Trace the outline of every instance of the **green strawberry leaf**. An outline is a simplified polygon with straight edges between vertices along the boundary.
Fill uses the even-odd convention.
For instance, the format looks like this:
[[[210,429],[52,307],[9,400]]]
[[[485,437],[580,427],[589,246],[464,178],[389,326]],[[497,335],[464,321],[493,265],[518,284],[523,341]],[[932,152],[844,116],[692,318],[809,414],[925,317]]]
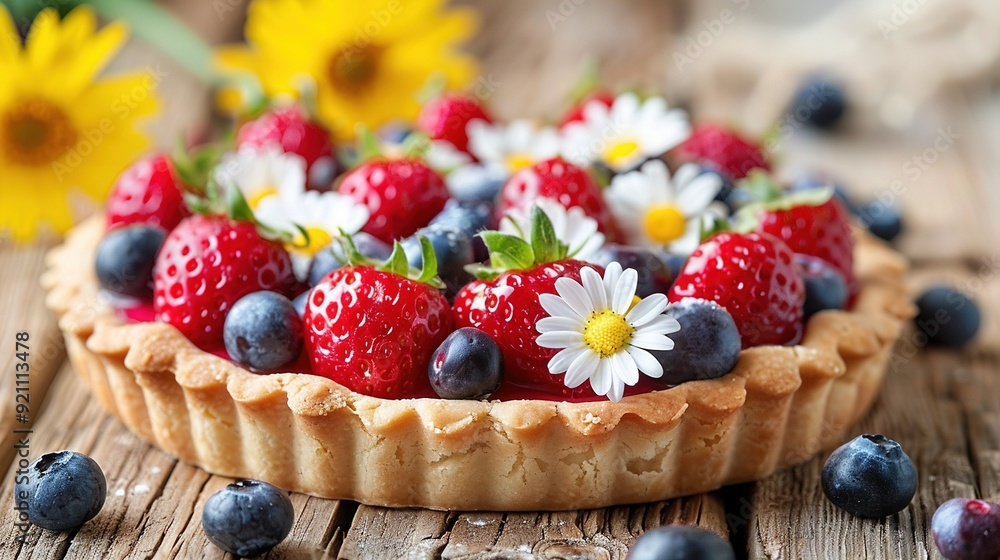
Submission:
[[[493,267],[477,263],[465,265],[464,269],[475,278],[479,280],[492,280],[507,271],[507,270],[503,268]]]
[[[379,270],[396,274],[407,278],[410,270],[407,258],[402,246],[398,241],[394,242],[392,252],[384,264],[378,267]]]
[[[764,203],[773,201],[779,199],[783,196],[784,192],[765,171],[758,169],[753,169],[748,173],[747,177],[742,180],[738,187],[748,191],[754,201]]]
[[[753,231],[758,226],[760,213],[771,211],[783,211],[802,206],[818,206],[824,204],[832,198],[834,190],[832,186],[797,191],[766,202],[756,202],[743,207],[733,217],[733,230],[743,233]]]
[[[550,219],[544,211],[536,205],[532,210],[531,248],[533,253],[532,264],[536,264],[556,261],[565,258],[568,252],[568,247],[560,241],[557,237]]]
[[[532,268],[536,259],[531,245],[526,241],[516,236],[493,231],[484,231],[479,234],[490,253],[490,259],[492,267],[510,270],[515,269],[520,270]]]
[[[438,267],[437,259],[431,243],[425,236],[419,236],[419,241],[421,250],[422,266],[421,272],[416,281],[424,283],[431,283],[437,277]]]
[[[362,162],[382,156],[382,149],[377,137],[372,131],[362,124],[358,124],[356,128],[357,144],[357,153],[358,161]]]
[[[405,138],[400,147],[404,157],[423,160],[426,156],[431,146],[431,140],[426,134],[419,132],[412,132]]]

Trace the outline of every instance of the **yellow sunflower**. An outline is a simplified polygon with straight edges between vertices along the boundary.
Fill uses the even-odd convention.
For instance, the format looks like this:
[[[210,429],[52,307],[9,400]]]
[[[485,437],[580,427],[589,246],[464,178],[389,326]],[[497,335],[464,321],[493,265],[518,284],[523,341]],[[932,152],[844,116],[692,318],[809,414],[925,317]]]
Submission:
[[[147,138],[135,129],[136,120],[154,112],[159,104],[152,91],[157,79],[154,73],[138,73],[99,80],[95,78],[125,41],[127,32],[121,23],[113,23],[96,32],[96,17],[91,9],[80,6],[60,21],[54,9],[43,10],[36,18],[23,46],[8,10],[0,8],[0,236],[10,235],[18,241],[32,238],[43,221],[61,233],[73,224],[70,196],[76,191],[96,200],[104,199],[116,176],[150,144]]]
[[[297,96],[303,88],[303,77],[315,84],[319,117],[342,139],[351,138],[357,123],[377,127],[395,119],[414,119],[419,110],[418,93],[432,76],[440,76],[447,88],[461,88],[468,84],[476,73],[475,60],[457,51],[457,45],[471,34],[478,22],[473,11],[466,9],[443,10],[444,0],[254,0],[250,6],[245,29],[247,44],[222,48],[217,53],[217,64],[224,72],[255,75],[267,96]]]

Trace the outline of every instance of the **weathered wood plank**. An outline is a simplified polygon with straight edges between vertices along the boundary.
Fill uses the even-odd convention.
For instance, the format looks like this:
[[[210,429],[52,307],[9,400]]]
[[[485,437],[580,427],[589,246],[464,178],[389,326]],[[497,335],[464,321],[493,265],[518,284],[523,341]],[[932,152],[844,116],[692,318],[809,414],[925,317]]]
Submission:
[[[46,452],[64,449],[76,450],[90,455],[101,465],[108,482],[108,498],[100,514],[75,532],[55,534],[32,526],[22,547],[13,540],[14,533],[4,534],[3,542],[10,543],[10,558],[77,558],[82,559],[228,557],[208,541],[201,528],[201,513],[205,500],[232,480],[213,476],[197,468],[177,461],[133,436],[124,425],[104,412],[67,366],[52,388],[48,410],[35,426],[30,442],[32,459]],[[354,506],[293,493],[297,521],[290,536],[266,557],[278,559],[316,556],[335,557],[342,536],[350,522]],[[15,520],[13,489],[15,469],[8,471],[0,490],[0,526],[13,529]]]

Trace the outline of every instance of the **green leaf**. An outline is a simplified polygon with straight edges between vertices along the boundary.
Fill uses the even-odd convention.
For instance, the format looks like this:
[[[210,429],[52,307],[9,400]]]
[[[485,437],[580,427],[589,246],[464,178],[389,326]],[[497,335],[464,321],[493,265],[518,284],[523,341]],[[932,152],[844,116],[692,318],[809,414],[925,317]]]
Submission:
[[[531,268],[535,262],[535,256],[531,245],[519,237],[494,231],[486,231],[479,234],[490,253],[491,265],[496,268],[500,268],[510,270],[514,269],[521,270]]]
[[[477,263],[465,265],[464,269],[470,274],[473,275],[476,279],[483,280],[492,280],[507,271],[505,269],[493,267]]]
[[[416,281],[424,283],[430,283],[437,277],[438,267],[437,258],[432,245],[428,238],[424,236],[418,236],[421,250],[422,264],[421,272]]]
[[[832,186],[797,191],[767,202],[759,202],[750,204],[737,211],[733,220],[733,230],[744,233],[755,230],[759,222],[759,216],[762,212],[773,211],[784,211],[800,206],[817,206],[825,203],[833,196],[834,190]]]
[[[339,260],[353,266],[371,266],[377,263],[375,263],[360,253],[351,236],[344,230],[340,227],[339,235],[334,238],[334,243],[331,249]],[[334,248],[339,249],[339,253],[335,252]]]
[[[552,262],[565,258],[569,248],[560,242],[557,237],[550,219],[544,211],[536,205],[532,208],[531,248],[534,255],[533,264]]]
[[[410,270],[407,258],[402,246],[397,240],[394,244],[392,252],[388,258],[382,266],[377,268],[382,271],[392,273],[405,277],[409,277]]]
[[[784,192],[772,179],[765,171],[759,169],[755,169],[750,171],[746,178],[740,183],[739,187],[750,193],[753,200],[763,203],[770,202],[781,198]]]
[[[234,185],[227,186],[227,204],[228,216],[232,219],[238,221],[255,221],[255,217],[253,212],[240,189]]]
[[[433,72],[427,79],[423,86],[417,92],[415,96],[416,100],[422,105],[441,95],[445,91],[447,83],[447,78],[442,72]]]
[[[401,146],[401,151],[405,157],[420,159],[424,159],[431,147],[431,140],[427,135],[421,132],[411,132],[404,140]]]
[[[372,131],[362,124],[358,124],[356,128],[358,157],[359,161],[366,161],[370,159],[382,156],[381,147],[377,138]]]

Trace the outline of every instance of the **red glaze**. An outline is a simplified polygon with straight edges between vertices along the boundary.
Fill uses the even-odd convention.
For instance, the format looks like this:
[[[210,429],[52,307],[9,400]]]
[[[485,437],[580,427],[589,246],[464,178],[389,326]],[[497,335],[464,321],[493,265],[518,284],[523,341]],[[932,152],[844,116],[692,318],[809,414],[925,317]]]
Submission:
[[[190,213],[184,202],[181,184],[167,155],[157,153],[136,162],[124,171],[117,179],[106,202],[105,209],[107,229],[130,224],[145,224],[159,226],[169,231]]]
[[[443,209],[449,195],[442,177],[420,160],[405,158],[392,160],[378,159],[367,162],[347,173],[339,186],[339,191],[370,208],[370,218],[362,231],[390,244],[395,240],[405,238],[424,226]]]
[[[757,231],[769,234],[784,241],[793,252],[816,257],[828,262],[840,272],[847,283],[849,290],[854,291],[856,282],[853,272],[853,237],[850,227],[848,213],[836,199],[832,198],[825,203],[817,206],[799,206],[786,210],[762,212],[759,216],[759,223]]]
[[[601,90],[597,90],[588,94],[572,105],[560,120],[560,127],[572,122],[581,122],[584,120],[583,115],[584,108],[591,102],[600,103],[610,108],[615,100],[614,94]]]
[[[468,153],[468,143],[467,124],[472,120],[482,120],[491,124],[493,120],[476,98],[454,93],[443,95],[428,102],[422,107],[417,120],[417,128],[434,140],[445,140],[454,145],[460,151]]]
[[[708,163],[729,176],[732,181],[745,177],[753,168],[770,169],[765,152],[759,145],[728,127],[712,123],[702,123],[695,127],[690,137],[677,149],[682,158],[700,163]]]
[[[281,244],[263,239],[250,222],[235,222],[223,217],[194,216],[183,221],[168,235],[158,256],[154,271],[154,306],[158,319],[174,326],[195,344],[204,347],[221,345],[225,316],[232,305],[245,294],[268,289],[288,296],[297,286],[289,256]]]
[[[427,367],[435,350],[454,329],[450,307],[444,296],[433,287],[390,273],[367,267],[345,267],[329,274],[313,288],[305,312],[305,346],[315,372],[332,379],[356,392],[384,398],[399,398],[419,396],[431,391],[428,378]]]
[[[713,301],[726,308],[732,316],[740,332],[744,348],[768,344],[779,345],[798,342],[803,332],[803,308],[805,297],[803,282],[793,263],[793,253],[782,241],[767,234],[754,233],[742,234],[725,232],[715,235],[701,244],[687,260],[668,294],[669,301],[676,302],[688,296]]]
[[[555,280],[563,276],[580,282],[580,271],[587,265],[603,273],[602,267],[580,261],[568,259],[538,266],[528,271],[509,271],[490,281],[474,281],[458,292],[453,307],[457,328],[470,326],[478,328],[493,337],[503,352],[505,369],[503,386],[514,385],[532,390],[552,393],[564,397],[596,398],[589,384],[585,383],[576,389],[570,389],[563,384],[563,375],[553,375],[548,372],[547,363],[560,350],[539,347],[535,342],[539,334],[535,327],[538,320],[548,315],[539,302],[539,295],[545,293],[556,294]]]
[[[597,221],[601,232],[614,239],[616,230],[612,216],[605,203],[600,189],[589,172],[582,168],[564,161],[557,157],[537,163],[514,174],[503,186],[495,213],[498,221],[511,210],[528,211],[538,197],[544,197],[556,200],[566,208],[579,207],[589,216]]]
[[[283,152],[297,154],[305,160],[311,188],[326,188],[329,184],[315,184],[319,174],[312,173],[314,164],[321,160],[336,169],[336,160],[329,131],[320,124],[310,120],[298,107],[276,108],[245,124],[239,129],[237,136],[237,147],[248,146],[260,148],[276,144]],[[332,180],[335,173],[325,173],[326,179]]]

